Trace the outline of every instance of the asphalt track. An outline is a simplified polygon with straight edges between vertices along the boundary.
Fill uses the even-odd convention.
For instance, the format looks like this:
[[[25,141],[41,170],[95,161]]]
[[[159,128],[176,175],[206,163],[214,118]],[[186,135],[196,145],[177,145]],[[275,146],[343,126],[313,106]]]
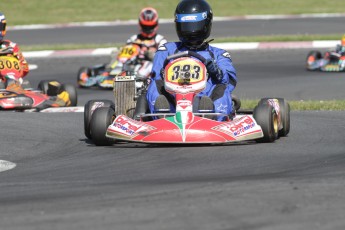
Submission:
[[[345,32],[345,17],[322,17],[318,18],[299,18],[291,19],[247,20],[215,21],[212,28],[212,38],[246,36],[274,35],[305,34],[337,34]],[[62,44],[81,43],[97,44],[100,43],[116,43],[120,44],[126,41],[132,35],[138,32],[138,25],[119,25],[117,26],[112,26],[84,27],[80,26],[72,27],[63,26],[59,28],[49,29],[18,30],[8,31],[6,37],[22,45]],[[169,41],[173,41],[177,40],[174,23],[161,23],[159,33],[163,34]]]
[[[0,112],[0,159],[16,163],[16,168],[0,173],[0,229],[12,230],[25,229],[129,229],[198,229],[202,230],[217,229],[221,230],[238,229],[248,230],[257,229],[287,230],[293,229],[328,230],[344,229],[345,189],[344,181],[345,155],[345,111],[292,111],[291,116],[291,133],[272,144],[247,143],[223,146],[151,146],[139,144],[118,144],[111,147],[96,147],[83,135],[83,115],[79,113],[49,114]],[[231,51],[239,82],[236,92],[240,97],[251,99],[274,95],[291,100],[320,100],[344,98],[344,74],[329,74],[304,71],[304,61],[307,50],[294,50]],[[106,62],[108,57],[29,59],[30,63],[38,65],[38,69],[31,72],[29,77],[34,86],[41,79],[59,79],[64,82],[75,84],[76,72],[80,66]],[[80,105],[84,105],[87,100],[97,98],[112,99],[112,91],[78,89]]]

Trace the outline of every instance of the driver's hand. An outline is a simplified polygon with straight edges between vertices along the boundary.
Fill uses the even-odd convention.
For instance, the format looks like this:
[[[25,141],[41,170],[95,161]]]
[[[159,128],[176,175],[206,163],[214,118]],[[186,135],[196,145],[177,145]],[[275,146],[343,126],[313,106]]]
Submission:
[[[219,68],[215,60],[209,59],[207,60],[206,61],[206,65],[205,63],[208,72],[213,79],[217,81],[221,81],[223,76],[222,72]]]

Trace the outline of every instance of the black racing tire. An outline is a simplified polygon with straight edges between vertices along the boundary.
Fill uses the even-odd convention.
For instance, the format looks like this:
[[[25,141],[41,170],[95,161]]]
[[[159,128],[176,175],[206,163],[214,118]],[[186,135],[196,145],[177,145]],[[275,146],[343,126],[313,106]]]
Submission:
[[[240,97],[238,97],[235,95],[231,95],[233,106],[234,110],[237,111],[239,110],[241,106],[241,102],[239,98]]]
[[[80,88],[89,88],[79,84],[79,82],[81,79],[81,77],[82,73],[86,73],[89,78],[91,74],[91,69],[88,67],[81,67],[78,72],[77,77],[77,83]]]
[[[60,92],[65,91],[69,94],[69,98],[71,102],[70,106],[77,106],[78,99],[77,92],[76,88],[71,84],[62,84],[61,90],[62,91]]]
[[[41,91],[42,91],[43,94],[46,94],[50,96],[57,96],[58,92],[57,90],[55,94],[54,92],[54,95],[50,95],[49,91],[48,93],[49,86],[49,82],[51,82],[55,81],[60,83],[61,84],[59,81],[55,80],[41,80],[39,83],[37,88]]]
[[[322,58],[322,55],[320,51],[312,50],[314,51],[310,51],[307,56],[306,59],[306,66],[307,70],[311,71],[316,70],[318,69],[313,69],[309,67],[310,65],[309,61],[310,57],[313,57],[313,60],[316,61]]]
[[[283,137],[287,136],[290,130],[290,106],[288,102],[283,98],[277,98],[277,99],[279,103],[280,110],[281,116],[281,120],[283,128],[280,131],[279,129],[278,135],[279,137]]]
[[[114,118],[114,114],[115,112],[113,108],[111,107],[102,107],[96,109],[93,114],[90,123],[90,127],[91,135],[93,143],[97,146],[108,146],[112,144],[112,141],[107,138],[106,135],[106,131],[108,127],[112,122]]]
[[[102,107],[110,107],[115,108],[115,103],[110,100],[91,100],[87,102],[84,107],[84,132],[85,136],[89,139],[92,139],[90,128],[90,123],[93,113],[97,108]]]
[[[140,114],[144,114],[148,113],[149,109],[147,99],[145,94],[143,94],[139,96],[137,100],[135,109],[133,117],[133,119],[138,120],[140,120]],[[146,117],[145,117],[141,120],[146,121],[149,119]]]
[[[262,143],[270,143],[275,141],[278,137],[278,117],[275,110],[272,105],[271,106],[268,102],[266,103],[260,103],[255,107],[253,112],[253,116],[258,125],[260,125],[262,129],[264,135],[262,138],[256,139],[257,142]]]

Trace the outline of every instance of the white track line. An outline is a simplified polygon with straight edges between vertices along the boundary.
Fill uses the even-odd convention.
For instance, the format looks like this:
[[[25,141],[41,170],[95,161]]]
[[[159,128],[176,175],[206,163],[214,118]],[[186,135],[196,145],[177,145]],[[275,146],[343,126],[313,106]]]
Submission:
[[[1,172],[5,171],[10,170],[16,167],[16,164],[15,163],[3,160],[0,160],[0,172]]]

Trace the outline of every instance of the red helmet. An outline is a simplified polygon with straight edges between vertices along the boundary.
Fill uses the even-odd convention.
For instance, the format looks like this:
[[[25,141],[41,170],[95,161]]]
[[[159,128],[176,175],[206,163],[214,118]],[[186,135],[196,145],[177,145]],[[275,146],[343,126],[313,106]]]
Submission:
[[[139,23],[141,30],[141,34],[143,37],[150,38],[154,37],[157,33],[158,27],[158,15],[157,11],[153,8],[149,7],[146,7],[141,10],[139,17]]]
[[[2,41],[6,33],[6,20],[5,15],[0,12],[0,42]]]

